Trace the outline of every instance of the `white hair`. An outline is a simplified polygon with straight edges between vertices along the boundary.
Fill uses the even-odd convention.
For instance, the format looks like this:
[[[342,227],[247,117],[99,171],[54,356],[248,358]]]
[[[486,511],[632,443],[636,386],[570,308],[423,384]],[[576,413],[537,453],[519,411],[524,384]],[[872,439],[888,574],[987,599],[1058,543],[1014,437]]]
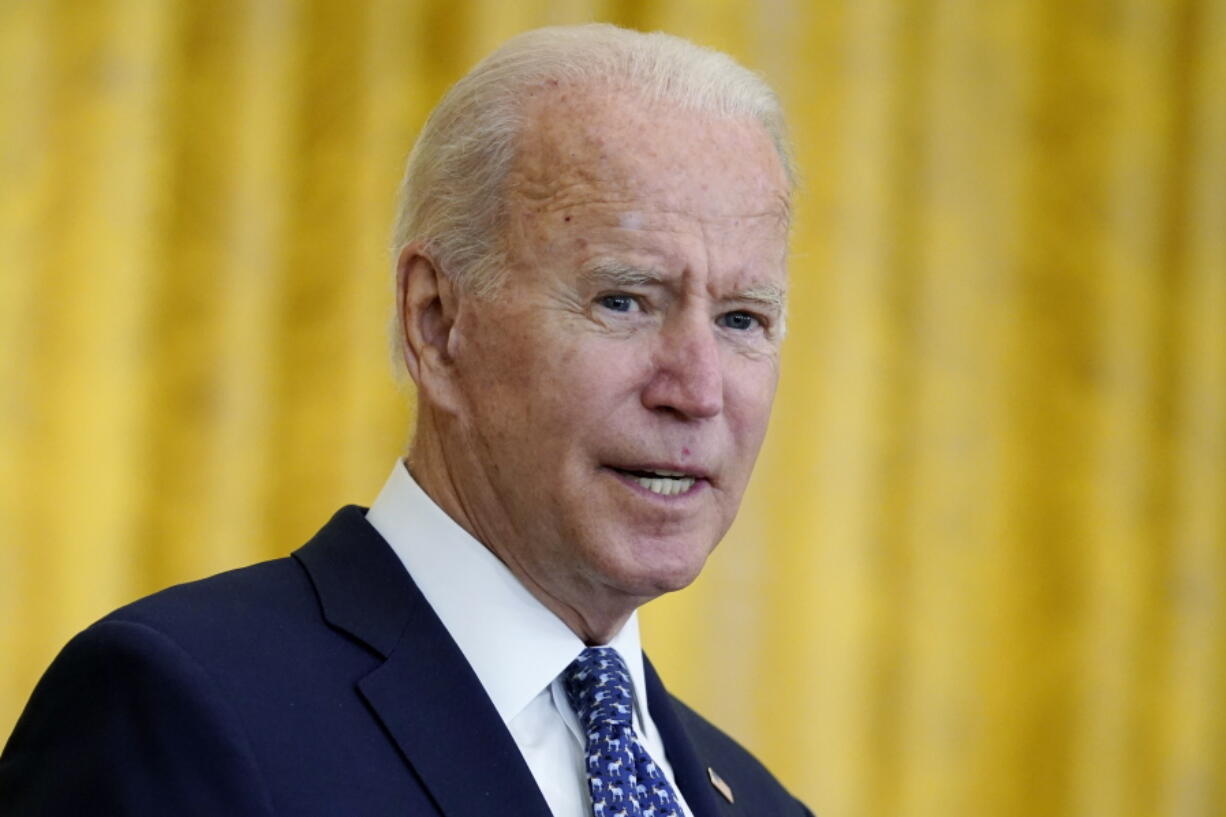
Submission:
[[[732,117],[751,117],[760,122],[774,143],[790,185],[796,176],[779,99],[762,78],[725,54],[661,32],[641,33],[605,23],[538,29],[515,36],[475,66],[446,93],[427,120],[411,152],[401,186],[393,239],[394,254],[415,240],[440,271],[461,290],[483,296],[495,293],[505,277],[502,231],[506,200],[505,181],[515,160],[518,138],[526,124],[525,101],[528,91],[551,82],[625,85],[648,103],[664,101],[685,109]],[[395,339],[403,338],[402,316],[396,308]]]

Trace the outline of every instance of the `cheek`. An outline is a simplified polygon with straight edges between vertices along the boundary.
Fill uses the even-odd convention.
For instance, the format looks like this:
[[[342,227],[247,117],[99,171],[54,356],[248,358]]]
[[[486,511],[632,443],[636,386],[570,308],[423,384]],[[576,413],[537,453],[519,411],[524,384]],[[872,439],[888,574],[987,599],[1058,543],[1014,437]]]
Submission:
[[[557,422],[559,433],[568,430],[589,440],[595,440],[609,435],[622,436],[632,432],[634,428],[635,408],[641,405],[638,395],[639,367],[628,350],[608,344],[591,343],[559,357],[537,385],[542,394],[548,394],[548,402]]]
[[[530,358],[524,362],[525,369],[524,374],[525,380],[542,398],[563,396],[582,388],[589,367],[573,344],[548,340],[539,344]]]
[[[771,411],[778,378],[777,365],[772,361],[754,361],[743,366],[730,381],[728,387],[726,410],[729,415],[729,424],[735,436],[737,447],[751,454],[755,453],[765,434]]]
[[[543,405],[534,396],[542,393],[532,380],[539,375],[534,357],[535,341],[514,321],[489,321],[468,327],[463,344],[453,363],[464,397],[465,411],[463,419],[470,435],[482,441],[485,458],[493,457],[492,451],[504,452],[497,459],[506,460],[508,453],[525,447],[524,433],[538,424]]]
[[[573,344],[563,343],[549,337],[521,334],[502,343],[489,344],[482,348],[481,377],[471,379],[470,402],[479,421],[511,447],[530,447],[537,453],[567,445],[574,431],[593,424],[591,415],[603,405],[598,392],[602,383],[599,360],[587,355]]]
[[[650,351],[646,343],[640,343],[631,338],[613,339],[585,331],[578,337],[569,338],[569,343],[560,344],[548,357],[541,375],[542,386],[547,381],[573,400],[604,406],[610,411],[620,407],[626,396],[639,392],[648,379],[650,367]]]

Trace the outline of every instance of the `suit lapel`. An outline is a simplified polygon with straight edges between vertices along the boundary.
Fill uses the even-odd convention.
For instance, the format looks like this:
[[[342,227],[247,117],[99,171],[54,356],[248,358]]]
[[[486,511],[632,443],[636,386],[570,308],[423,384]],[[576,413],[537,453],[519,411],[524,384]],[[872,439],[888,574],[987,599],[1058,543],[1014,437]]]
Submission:
[[[390,547],[365,520],[363,509],[352,506],[342,509],[314,539],[294,554],[305,567],[315,586],[327,622],[364,642],[386,660],[358,682],[358,689],[444,814],[448,817],[484,817],[493,813],[513,817],[548,817],[549,810],[526,763],[477,677]]]
[[[693,817],[723,817],[729,813],[726,802],[716,797],[709,777],[707,767],[700,758],[674,707],[670,696],[650,662],[644,655],[644,667],[649,709],[653,720],[660,733],[677,785],[691,810]]]
[[[440,624],[420,621],[435,614],[428,609],[409,623],[405,641],[415,646],[398,648],[381,667],[373,671],[359,683],[360,690],[448,817],[487,817],[492,814],[543,817],[550,812],[522,756],[490,700],[461,653]]]

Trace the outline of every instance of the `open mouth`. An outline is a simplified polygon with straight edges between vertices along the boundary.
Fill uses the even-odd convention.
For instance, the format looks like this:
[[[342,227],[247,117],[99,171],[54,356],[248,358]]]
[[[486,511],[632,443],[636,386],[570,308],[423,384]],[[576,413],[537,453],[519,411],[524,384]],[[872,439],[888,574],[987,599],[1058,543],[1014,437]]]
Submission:
[[[612,466],[612,470],[635,482],[646,490],[661,496],[670,496],[686,493],[692,489],[698,478],[693,475],[677,471],[654,469],[646,470],[617,468]]]

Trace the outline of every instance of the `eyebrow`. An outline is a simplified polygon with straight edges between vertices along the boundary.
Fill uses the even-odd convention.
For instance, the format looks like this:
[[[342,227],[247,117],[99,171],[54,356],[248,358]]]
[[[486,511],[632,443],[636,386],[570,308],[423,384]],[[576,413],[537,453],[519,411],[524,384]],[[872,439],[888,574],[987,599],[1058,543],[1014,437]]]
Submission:
[[[783,313],[786,307],[786,292],[783,287],[776,284],[760,284],[734,294],[730,300],[747,301],[774,310],[779,313]]]
[[[661,271],[650,268],[640,267],[617,260],[605,259],[594,262],[584,270],[584,274],[599,281],[608,286],[621,287],[629,287],[662,284],[665,280],[665,276]]]

